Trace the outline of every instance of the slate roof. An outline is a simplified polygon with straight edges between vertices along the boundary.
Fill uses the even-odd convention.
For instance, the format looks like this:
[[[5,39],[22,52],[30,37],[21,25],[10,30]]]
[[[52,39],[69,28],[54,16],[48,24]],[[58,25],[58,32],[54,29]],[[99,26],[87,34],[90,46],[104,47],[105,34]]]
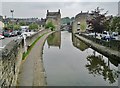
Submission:
[[[75,16],[75,18],[78,18],[82,15],[88,15],[87,11],[86,13],[80,13]]]

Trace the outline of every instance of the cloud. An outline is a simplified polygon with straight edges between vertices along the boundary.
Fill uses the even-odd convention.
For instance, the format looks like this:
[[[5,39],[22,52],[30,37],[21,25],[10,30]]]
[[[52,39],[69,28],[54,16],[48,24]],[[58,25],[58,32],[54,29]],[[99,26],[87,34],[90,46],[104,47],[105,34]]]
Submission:
[[[3,2],[2,5],[2,9],[3,15],[8,15],[6,16],[11,17],[10,9],[14,9],[15,13],[14,11],[14,17],[36,17],[41,18],[41,17],[45,18],[46,14],[46,10],[54,11],[58,11],[58,9],[61,9],[62,15],[62,17],[68,16],[70,17],[74,16],[80,12],[83,11],[89,11],[93,10],[97,7],[99,6],[100,8],[104,8],[106,12],[108,10],[109,10],[109,14],[111,14],[116,15],[118,11],[116,10],[118,9],[117,2]]]
[[[118,2],[120,0],[2,0],[2,2]]]

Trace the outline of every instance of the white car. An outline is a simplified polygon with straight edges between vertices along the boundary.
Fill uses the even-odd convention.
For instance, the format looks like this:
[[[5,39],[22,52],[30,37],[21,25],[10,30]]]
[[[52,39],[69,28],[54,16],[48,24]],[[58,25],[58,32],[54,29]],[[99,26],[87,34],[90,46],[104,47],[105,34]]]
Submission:
[[[24,32],[20,35],[24,36],[22,35],[26,35],[26,37],[32,35],[28,32]]]
[[[0,39],[4,39],[4,37],[1,33],[0,35]]]

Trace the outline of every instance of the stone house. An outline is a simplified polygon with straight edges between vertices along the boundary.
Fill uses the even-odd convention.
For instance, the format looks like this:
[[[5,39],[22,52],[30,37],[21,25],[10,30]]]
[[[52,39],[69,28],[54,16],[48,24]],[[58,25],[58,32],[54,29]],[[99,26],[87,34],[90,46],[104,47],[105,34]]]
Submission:
[[[72,32],[75,33],[80,32],[84,32],[87,28],[87,24],[86,20],[91,19],[92,19],[91,14],[90,16],[89,12],[84,12],[80,11],[82,12],[76,15],[72,25]]]
[[[49,12],[49,10],[47,10],[46,19],[46,25],[48,22],[52,22],[55,27],[55,30],[60,30],[61,22],[61,13],[59,8],[58,12]]]

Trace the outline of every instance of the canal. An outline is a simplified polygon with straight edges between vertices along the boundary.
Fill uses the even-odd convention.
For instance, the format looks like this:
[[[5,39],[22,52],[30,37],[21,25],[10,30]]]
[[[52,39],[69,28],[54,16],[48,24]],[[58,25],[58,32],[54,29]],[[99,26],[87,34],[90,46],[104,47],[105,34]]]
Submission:
[[[83,42],[70,33],[66,31],[61,31],[63,32],[56,32],[50,35],[49,36],[46,41],[44,45],[43,52],[43,61],[46,73],[47,78],[46,78],[48,87],[49,86],[118,86],[118,81],[119,77],[118,70],[118,62],[101,54],[91,48]]]

